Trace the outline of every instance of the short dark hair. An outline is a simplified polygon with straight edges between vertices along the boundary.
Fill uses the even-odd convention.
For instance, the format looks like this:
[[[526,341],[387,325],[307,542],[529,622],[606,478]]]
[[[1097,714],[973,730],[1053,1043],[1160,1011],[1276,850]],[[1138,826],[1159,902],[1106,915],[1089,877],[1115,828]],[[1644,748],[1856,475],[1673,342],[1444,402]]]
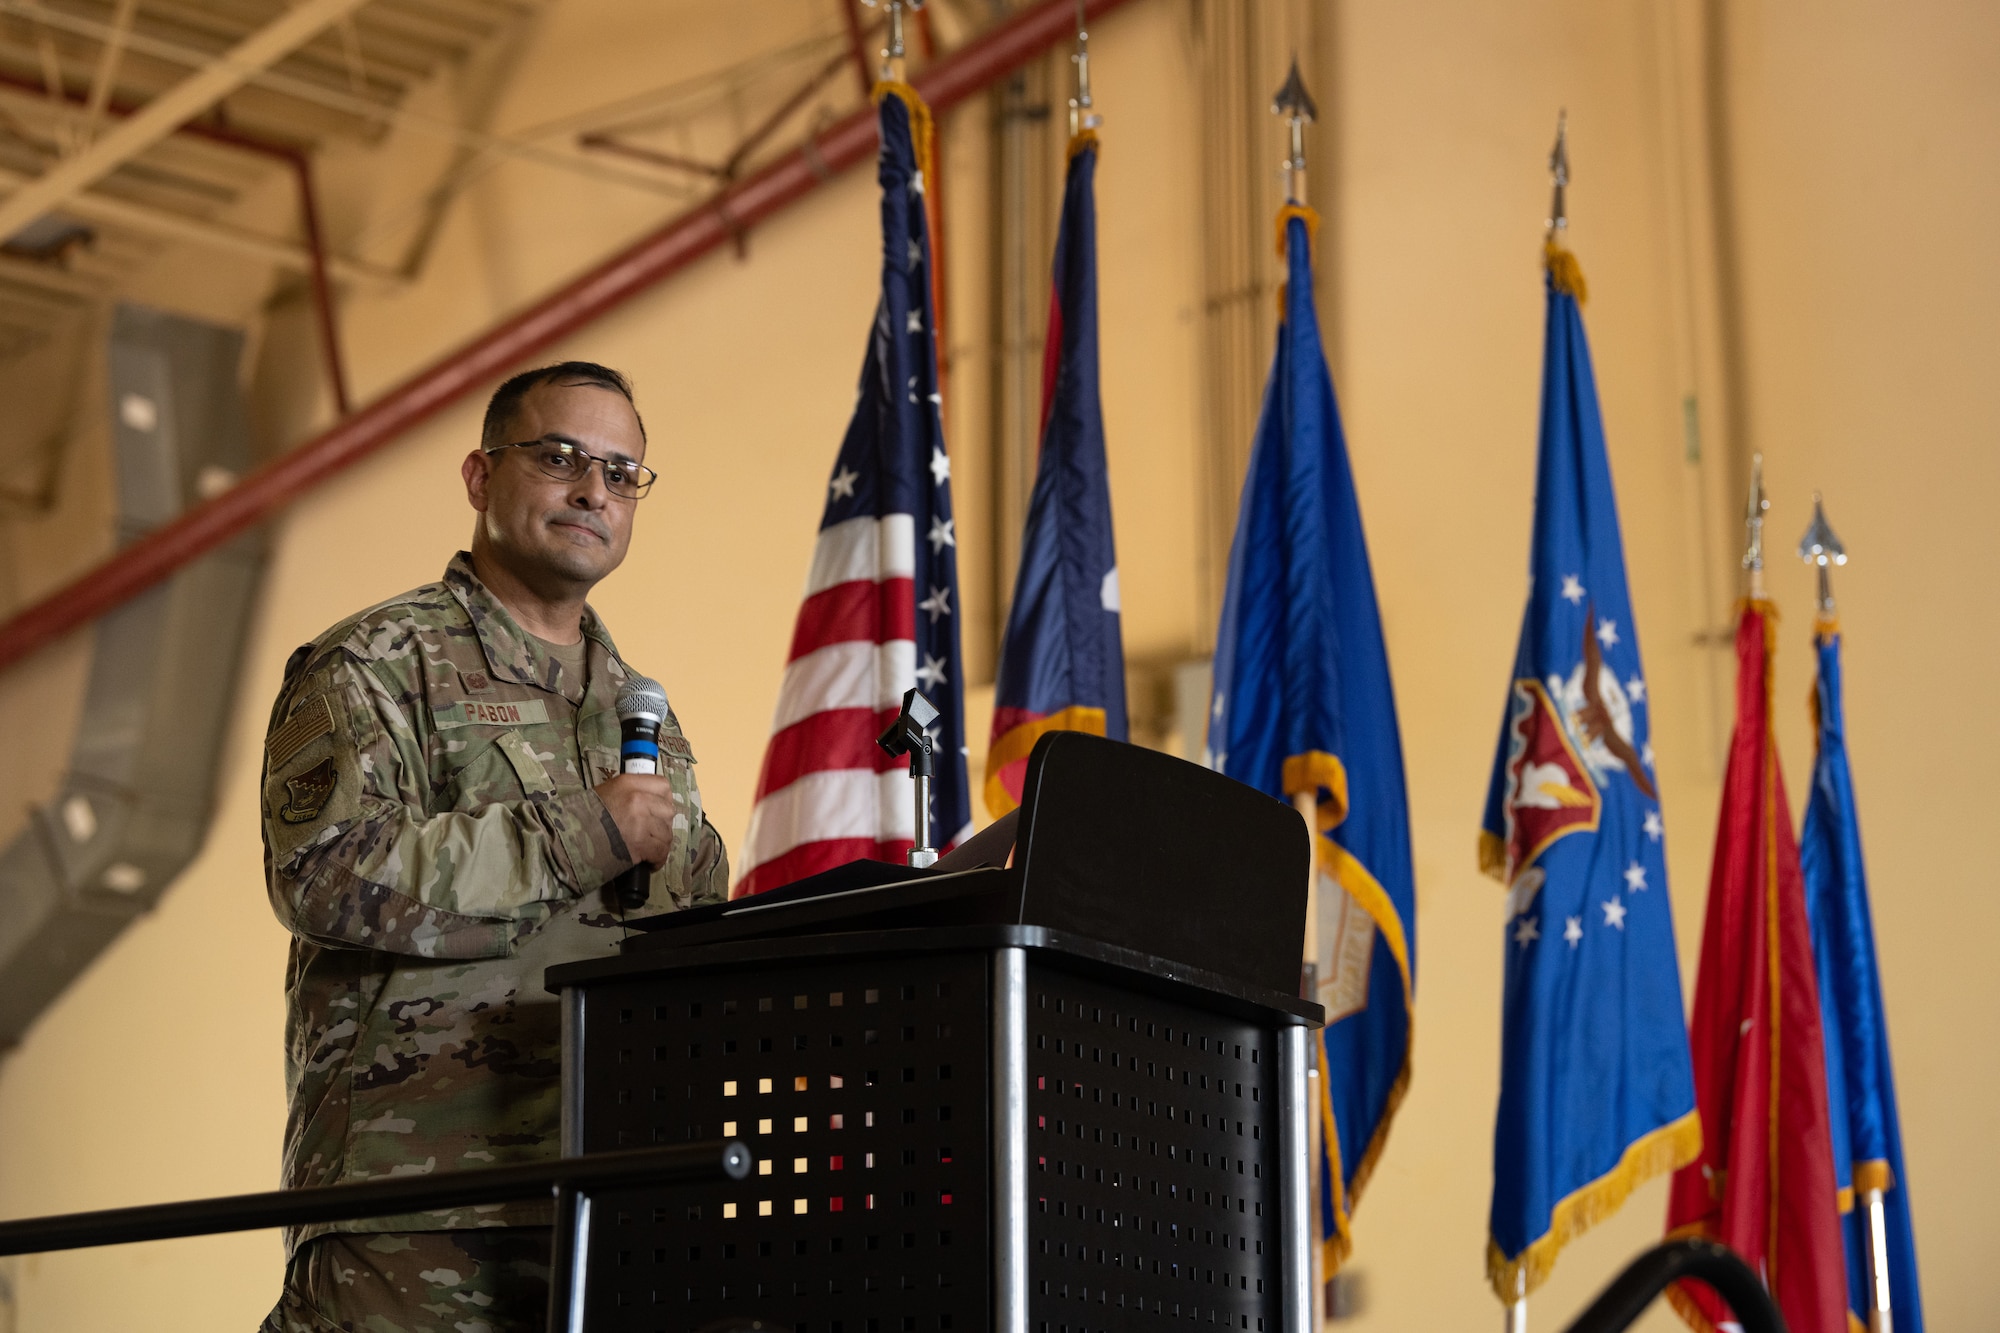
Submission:
[[[632,405],[640,429],[642,442],[646,440],[645,426],[639,416],[630,382],[620,372],[594,362],[571,360],[522,372],[508,379],[494,391],[486,408],[481,431],[481,447],[487,450],[516,442],[508,439],[519,404],[528,392],[541,384],[557,382],[567,386],[592,386],[618,393]]]

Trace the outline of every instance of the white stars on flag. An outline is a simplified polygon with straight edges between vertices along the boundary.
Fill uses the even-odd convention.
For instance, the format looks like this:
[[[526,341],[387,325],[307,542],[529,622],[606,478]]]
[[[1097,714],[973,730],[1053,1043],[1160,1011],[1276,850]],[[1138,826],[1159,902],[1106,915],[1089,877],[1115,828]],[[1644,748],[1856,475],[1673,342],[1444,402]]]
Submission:
[[[1646,686],[1643,679],[1635,675],[1626,682],[1626,689],[1629,699],[1634,703],[1644,702],[1646,698]]]
[[[926,653],[923,666],[917,668],[914,674],[918,681],[928,687],[934,689],[946,683],[948,678],[945,669],[944,660]]]
[[[843,467],[836,472],[830,483],[831,499],[854,498],[855,486],[861,474]]]
[[[1623,931],[1627,909],[1619,898],[1614,898],[1601,904],[1605,917],[1605,924]]]
[[[1648,810],[1642,827],[1647,836],[1654,842],[1659,842],[1663,834],[1663,824],[1658,810]]]
[[[922,257],[922,251],[921,246],[917,240],[912,239],[908,241],[908,268],[913,271],[918,267]]]
[[[930,596],[918,604],[919,609],[928,614],[930,623],[935,624],[941,616],[947,616],[951,614],[949,602],[950,589],[931,586]]]
[[[921,313],[915,309],[908,311],[906,322],[906,332],[912,334],[919,334],[923,332],[923,322]]]
[[[1596,636],[1604,648],[1608,650],[1616,646],[1621,640],[1614,620],[1600,618],[1596,632]]]
[[[1522,917],[1517,925],[1513,934],[1514,941],[1524,949],[1532,942],[1540,938],[1537,919],[1533,917]]]
[[[1632,861],[1623,873],[1628,891],[1637,892],[1643,891],[1647,888],[1646,871],[1638,862]]]
[[[943,485],[949,480],[951,473],[950,459],[940,447],[934,447],[929,467],[935,485]]]
[[[918,196],[923,196],[925,192],[924,176],[920,171],[911,177],[909,188],[909,193]]]
[[[1641,752],[1642,763],[1650,770],[1655,767],[1655,752],[1649,740],[1642,745]]]
[[[1565,921],[1563,937],[1573,950],[1577,947],[1583,936],[1581,918],[1577,916],[1568,916]]]
[[[956,547],[954,530],[955,520],[944,519],[934,516],[926,538],[932,548],[934,555],[941,553],[945,547]]]
[[[1578,575],[1563,575],[1560,596],[1574,605],[1580,605],[1585,597],[1585,590]]]

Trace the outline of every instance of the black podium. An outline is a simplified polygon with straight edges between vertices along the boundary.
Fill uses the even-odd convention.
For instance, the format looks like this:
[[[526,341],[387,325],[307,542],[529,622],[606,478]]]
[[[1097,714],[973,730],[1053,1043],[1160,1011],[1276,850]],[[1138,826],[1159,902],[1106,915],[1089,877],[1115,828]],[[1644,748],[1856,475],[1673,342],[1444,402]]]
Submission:
[[[651,920],[617,958],[551,969],[547,983],[565,996],[564,1151],[569,1155],[701,1139],[740,1138],[758,1158],[748,1181],[676,1191],[593,1194],[579,1291],[591,1333],[691,1333],[731,1317],[804,1333],[905,1333],[916,1330],[1076,1333],[1185,1325],[1303,1333],[1310,1319],[1306,1067],[1319,1007],[1296,998],[1309,842],[1293,809],[1184,761],[1074,733],[1052,733],[1031,757],[1022,811],[925,873],[863,862],[756,899]]]

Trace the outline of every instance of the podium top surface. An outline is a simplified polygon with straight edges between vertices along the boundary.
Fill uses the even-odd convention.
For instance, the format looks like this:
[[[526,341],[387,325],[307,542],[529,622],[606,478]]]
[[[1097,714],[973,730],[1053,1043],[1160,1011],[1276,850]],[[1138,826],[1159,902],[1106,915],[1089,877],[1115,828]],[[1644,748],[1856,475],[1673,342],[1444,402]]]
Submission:
[[[686,972],[742,969],[835,959],[864,965],[870,959],[914,954],[980,952],[1012,947],[1025,949],[1060,967],[1098,977],[1135,990],[1150,991],[1253,1021],[1322,1025],[1323,1007],[1290,993],[1267,990],[1233,978],[1062,931],[1032,925],[1004,924],[908,928],[756,937],[680,948],[631,952],[551,967],[544,978],[552,993],[599,983]]]
[[[1032,925],[1224,978],[1264,993],[1296,993],[1303,945],[1310,838],[1296,809],[1236,781],[1172,756],[1077,732],[1052,732],[1039,739],[1026,769],[1021,807],[925,871],[872,861],[856,861],[762,895],[640,920],[624,952],[645,955],[759,937],[969,925]]]

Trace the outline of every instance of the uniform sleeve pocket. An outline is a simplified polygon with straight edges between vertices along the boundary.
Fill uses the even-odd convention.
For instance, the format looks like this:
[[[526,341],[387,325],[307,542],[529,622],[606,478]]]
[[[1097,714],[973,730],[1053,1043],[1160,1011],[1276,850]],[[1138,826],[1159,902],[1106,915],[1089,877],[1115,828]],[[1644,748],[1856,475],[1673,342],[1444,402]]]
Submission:
[[[263,798],[265,825],[275,864],[288,868],[302,852],[338,835],[339,830],[358,815],[361,777],[353,743],[343,734],[313,728],[313,733],[300,741],[268,748]]]

